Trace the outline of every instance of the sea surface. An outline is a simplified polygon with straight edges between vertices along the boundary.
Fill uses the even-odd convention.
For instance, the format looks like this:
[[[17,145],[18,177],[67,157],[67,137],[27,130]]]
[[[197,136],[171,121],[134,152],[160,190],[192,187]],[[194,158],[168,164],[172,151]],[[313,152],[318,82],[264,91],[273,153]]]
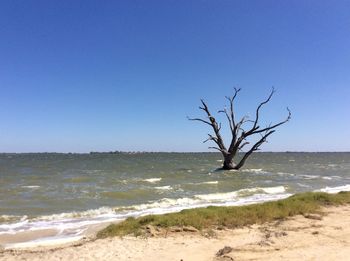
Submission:
[[[0,154],[0,236],[46,229],[53,229],[58,233],[42,238],[35,238],[34,242],[52,241],[66,239],[80,238],[90,226],[98,223],[122,220],[128,217],[173,212],[183,209],[213,205],[226,206],[247,204],[284,198],[299,192],[314,191],[337,192],[343,190],[350,190],[350,153],[254,153],[240,171],[220,171],[216,169],[222,165],[221,155],[216,153],[111,153],[73,154],[41,153],[39,154]]]

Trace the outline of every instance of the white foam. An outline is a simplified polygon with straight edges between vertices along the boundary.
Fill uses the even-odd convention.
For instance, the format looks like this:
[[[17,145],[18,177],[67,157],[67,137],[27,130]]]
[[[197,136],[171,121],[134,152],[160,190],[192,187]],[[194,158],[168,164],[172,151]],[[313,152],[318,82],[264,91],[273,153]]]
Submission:
[[[134,208],[138,210],[137,216],[152,214],[161,214],[180,211],[184,209],[188,209],[201,207],[214,206],[233,206],[244,205],[269,201],[282,199],[291,196],[292,194],[285,193],[277,194],[256,194],[246,197],[237,197],[237,192],[233,192],[228,195],[226,195],[226,199],[217,200],[217,198],[204,197],[172,199],[165,198],[156,202],[134,206]],[[233,196],[230,199],[229,196]]]
[[[295,174],[284,172],[277,172],[278,175],[285,176],[283,175],[290,176],[295,176]]]
[[[334,176],[336,175],[330,177],[337,179],[341,179],[343,177],[338,176]]]
[[[338,167],[338,164],[328,164],[329,167],[334,167],[332,168],[337,167]]]
[[[343,191],[350,191],[350,184],[345,185],[336,187],[326,187],[319,190],[319,191],[329,193],[337,193]]]
[[[0,222],[7,222],[16,220],[20,220],[22,221],[26,219],[28,217],[26,216],[7,215],[1,215],[0,218]]]
[[[151,178],[147,179],[142,180],[150,183],[155,183],[161,181],[162,178]]]
[[[241,195],[247,194],[248,193],[252,194],[253,193],[260,193],[275,194],[282,193],[286,192],[284,186],[278,186],[274,187],[260,187],[245,189],[243,189],[236,191],[225,193],[217,193],[200,195],[196,195],[195,198],[198,198],[203,200],[212,201],[218,201],[227,200],[231,199],[236,198]]]
[[[299,183],[296,184],[301,187],[309,188],[310,186],[305,184]]]
[[[214,184],[215,185],[219,183],[218,181],[210,181],[206,182],[202,182],[197,184]]]
[[[263,170],[261,169],[243,169],[242,172],[260,172]]]
[[[30,231],[35,231],[39,230],[48,229],[60,230],[64,235],[66,230],[67,231],[79,233],[89,225],[98,224],[104,222],[110,222],[118,220],[124,218],[119,213],[119,215],[111,208],[105,207],[101,207],[103,208],[89,210],[81,212],[76,212],[56,214],[46,216],[42,216],[29,220],[25,215],[19,222],[3,224],[0,224],[0,234],[15,234],[19,232]]]
[[[170,190],[173,188],[171,186],[167,185],[168,186],[163,186],[155,187],[155,189],[162,190]]]
[[[37,185],[36,185],[30,185],[26,186],[20,186],[23,188],[27,188],[36,189],[41,187]]]
[[[243,205],[281,199],[292,195],[285,192],[285,188],[281,185],[276,187],[255,188],[245,189],[224,193],[219,193],[196,195],[192,197],[187,197],[174,199],[166,198],[144,204],[130,206],[121,211],[122,208],[114,208],[104,207],[97,209],[80,212],[64,213],[40,217],[30,220],[25,217],[19,222],[0,225],[0,234],[12,234],[25,231],[33,231],[47,229],[53,229],[59,232],[57,235],[49,238],[43,238],[33,241],[9,245],[5,247],[12,248],[34,247],[38,245],[59,244],[63,242],[74,241],[78,239],[89,226],[106,222],[113,222],[122,220],[128,217],[136,217],[151,214],[161,214],[180,211],[186,209],[199,207],[216,206],[228,206]],[[167,189],[171,186],[164,186],[158,188]]]
[[[210,201],[216,201],[227,200],[232,199],[237,197],[238,194],[235,190],[234,192],[222,193],[205,194],[201,195],[197,195],[194,197],[201,200]]]
[[[321,177],[317,175],[299,175],[299,177],[301,177],[305,179],[316,179]]]
[[[159,214],[172,212],[190,208],[203,207],[211,205],[239,205],[278,199],[287,197],[292,194],[284,193],[286,189],[282,186],[275,187],[255,188],[245,189],[224,193],[201,194],[190,197],[179,198],[177,199],[165,198],[152,202],[146,204],[134,205],[130,208],[137,210],[133,213],[130,213],[130,216],[134,216],[152,214]],[[248,193],[251,195],[241,196]]]
[[[61,220],[75,218],[79,218],[100,217],[108,217],[115,214],[114,210],[112,208],[108,207],[100,207],[102,208],[94,209],[90,209],[85,211],[77,212],[72,212],[56,214],[41,216],[33,220],[41,221],[52,220]]]
[[[263,169],[256,169],[252,168],[254,169],[244,169],[240,171],[243,172],[247,172],[261,174],[267,173],[268,172],[261,170]]]
[[[263,191],[269,194],[274,194],[281,193],[285,192],[285,187],[283,186],[275,186],[277,187],[272,187],[262,188]]]

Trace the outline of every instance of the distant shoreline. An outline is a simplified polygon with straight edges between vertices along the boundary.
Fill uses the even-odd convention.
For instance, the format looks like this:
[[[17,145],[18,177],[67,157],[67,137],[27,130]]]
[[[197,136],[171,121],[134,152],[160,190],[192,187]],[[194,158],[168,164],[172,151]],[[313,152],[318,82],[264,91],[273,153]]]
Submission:
[[[67,155],[108,155],[120,154],[122,155],[145,154],[214,154],[221,155],[221,153],[219,152],[204,151],[202,152],[180,152],[174,151],[176,152],[166,151],[123,151],[97,152],[91,151],[93,152],[0,152],[0,155],[21,155],[44,154]],[[285,153],[292,154],[296,153],[315,154],[320,153],[318,154],[329,153],[350,153],[350,151],[260,151],[253,153],[256,154],[264,154]]]

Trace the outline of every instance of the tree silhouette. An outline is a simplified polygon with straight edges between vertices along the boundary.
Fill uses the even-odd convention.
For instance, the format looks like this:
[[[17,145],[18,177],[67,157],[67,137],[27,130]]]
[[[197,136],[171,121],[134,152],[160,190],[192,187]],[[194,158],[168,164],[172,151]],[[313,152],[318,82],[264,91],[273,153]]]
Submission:
[[[238,170],[244,165],[247,159],[253,152],[257,151],[262,144],[266,142],[268,137],[276,131],[276,128],[291,120],[291,113],[287,106],[288,115],[286,119],[280,122],[262,128],[259,124],[260,111],[263,106],[269,102],[275,92],[273,87],[267,99],[259,104],[255,112],[255,119],[251,120],[246,116],[242,117],[238,122],[236,119],[234,109],[234,102],[241,89],[234,88],[234,95],[230,97],[226,96],[226,98],[229,102],[229,109],[225,108],[217,113],[222,113],[226,116],[232,135],[231,143],[227,149],[220,133],[221,129],[221,123],[218,123],[216,119],[211,114],[207,105],[203,99],[200,100],[202,105],[198,108],[206,113],[206,118],[187,118],[192,121],[199,121],[208,125],[213,129],[214,134],[208,134],[208,139],[203,142],[212,141],[217,145],[208,148],[215,149],[221,152],[224,158],[223,169],[227,170],[234,169]],[[253,144],[244,154],[237,164],[234,161],[235,157],[237,156],[238,152],[251,143],[248,139],[255,135],[259,135],[259,138]],[[243,128],[247,123],[251,123],[248,128]]]

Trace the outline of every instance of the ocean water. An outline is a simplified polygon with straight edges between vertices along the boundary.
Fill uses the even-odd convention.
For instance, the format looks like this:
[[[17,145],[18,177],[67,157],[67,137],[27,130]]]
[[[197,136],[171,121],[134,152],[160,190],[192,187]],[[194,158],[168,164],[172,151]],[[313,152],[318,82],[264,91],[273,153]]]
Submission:
[[[311,191],[337,192],[343,190],[350,190],[350,153],[257,153],[252,155],[241,171],[216,171],[222,164],[221,155],[216,153],[177,153],[95,154],[66,154],[42,153],[40,154],[0,154],[0,236],[47,229],[53,229],[57,233],[44,238],[35,238],[35,242],[52,241],[64,239],[70,240],[82,237],[89,226],[103,222],[118,221],[130,216],[166,213],[188,208],[213,205],[240,205],[284,198],[298,192]]]

